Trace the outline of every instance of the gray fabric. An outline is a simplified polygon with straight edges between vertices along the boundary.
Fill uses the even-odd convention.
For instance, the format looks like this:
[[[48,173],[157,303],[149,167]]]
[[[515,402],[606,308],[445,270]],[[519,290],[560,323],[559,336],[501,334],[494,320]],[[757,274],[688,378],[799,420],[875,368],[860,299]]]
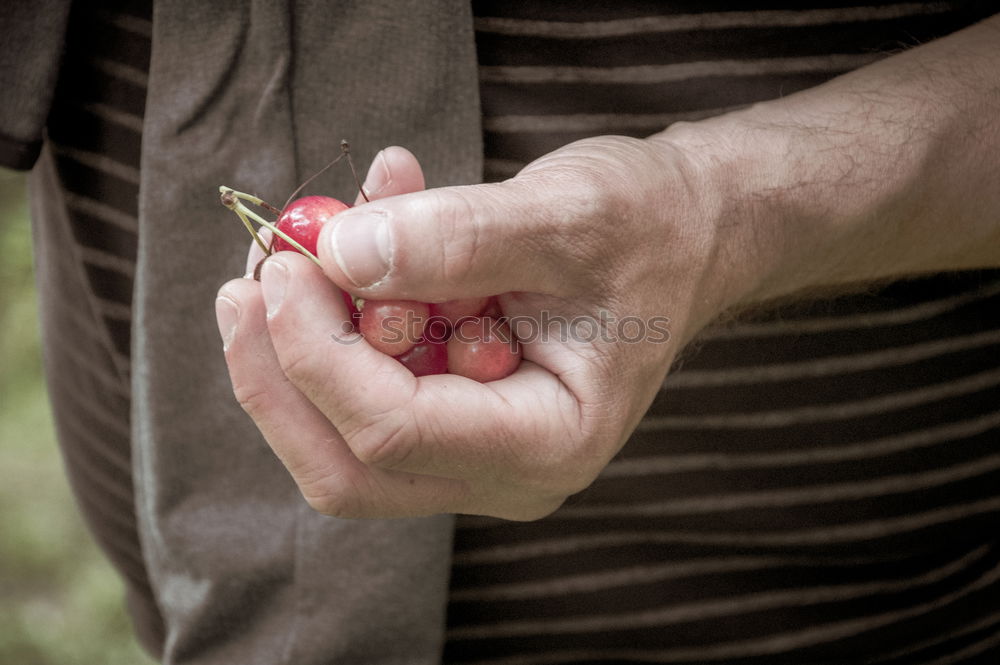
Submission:
[[[0,3],[0,88],[3,92],[4,103],[0,105],[0,165],[18,169],[29,169],[37,159],[41,146],[43,129],[52,101],[70,7],[70,0],[10,0]]]
[[[470,12],[467,1],[411,1],[198,3],[182,0],[159,0],[154,4],[153,45],[141,168],[140,239],[135,298],[133,388],[134,467],[142,545],[167,630],[164,661],[173,664],[434,663],[440,658],[451,546],[452,517],[390,521],[342,521],[317,515],[306,506],[287,474],[233,398],[212,310],[217,287],[240,272],[249,240],[244,230],[218,203],[217,185],[227,184],[280,204],[301,180],[336,155],[340,138],[349,138],[363,164],[380,148],[393,142],[408,146],[424,162],[429,186],[477,181],[482,169],[476,64]],[[337,168],[320,189],[343,199],[354,196],[349,174]]]

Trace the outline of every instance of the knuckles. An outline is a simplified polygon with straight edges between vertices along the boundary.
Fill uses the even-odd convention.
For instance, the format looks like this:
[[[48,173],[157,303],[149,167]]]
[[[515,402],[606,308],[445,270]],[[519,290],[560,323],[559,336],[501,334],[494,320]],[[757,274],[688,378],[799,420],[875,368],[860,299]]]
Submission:
[[[325,390],[326,383],[330,378],[330,372],[324,369],[323,358],[316,353],[316,344],[305,340],[293,339],[280,345],[279,360],[283,373],[292,383],[307,393]]]
[[[441,280],[448,285],[464,283],[474,273],[480,258],[484,256],[483,213],[477,212],[483,202],[473,200],[468,194],[469,190],[461,188],[455,188],[437,192],[439,212],[437,220],[441,234],[440,239],[440,252]]]
[[[256,419],[264,414],[273,405],[272,392],[265,385],[243,382],[233,383],[233,392],[236,399],[242,408],[252,419]]]
[[[410,459],[415,443],[412,432],[398,410],[377,416],[365,415],[356,423],[350,422],[342,424],[340,430],[348,446],[359,461],[368,466],[390,469],[402,466]]]
[[[358,492],[329,482],[325,482],[314,486],[300,486],[300,491],[308,506],[315,511],[327,516],[345,519],[358,519],[368,517],[370,512],[366,507]]]
[[[577,449],[551,455],[533,465],[530,470],[524,469],[518,479],[518,484],[535,497],[559,497],[563,500],[568,497],[583,491],[592,484],[600,469],[593,466],[590,459],[580,455]]]
[[[316,468],[307,473],[303,470],[292,474],[306,503],[315,511],[326,516],[349,519],[373,518],[387,515],[382,494],[375,488],[364,471],[349,465],[344,465],[333,468]]]

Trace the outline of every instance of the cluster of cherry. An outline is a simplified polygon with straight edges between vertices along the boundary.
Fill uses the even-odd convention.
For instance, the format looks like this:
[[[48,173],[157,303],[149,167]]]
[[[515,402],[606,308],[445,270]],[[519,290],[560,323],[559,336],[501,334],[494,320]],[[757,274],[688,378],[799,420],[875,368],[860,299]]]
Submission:
[[[514,372],[522,359],[520,344],[505,322],[496,297],[484,297],[429,303],[407,300],[362,300],[342,292],[354,328],[372,348],[395,358],[417,376],[451,373],[483,382],[501,379]],[[317,262],[317,243],[321,229],[337,214],[349,208],[348,204],[328,196],[306,196],[290,201],[280,210],[254,196],[220,186],[222,203],[239,216],[266,255],[280,251],[297,251]],[[247,201],[279,215],[276,222],[268,222],[242,202]],[[272,242],[266,244],[251,224],[251,219],[272,231]],[[341,145],[350,160],[346,143]]]

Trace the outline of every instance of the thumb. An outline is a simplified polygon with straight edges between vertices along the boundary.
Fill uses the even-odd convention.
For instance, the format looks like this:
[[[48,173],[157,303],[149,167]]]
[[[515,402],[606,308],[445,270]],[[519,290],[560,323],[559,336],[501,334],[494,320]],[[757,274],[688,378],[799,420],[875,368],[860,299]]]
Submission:
[[[567,253],[561,245],[573,238],[568,227],[573,222],[565,214],[551,215],[537,193],[539,189],[514,179],[503,183],[434,189],[371,202],[338,214],[321,232],[318,255],[328,276],[341,287],[363,297],[379,299],[400,298],[433,301],[482,296],[517,291],[564,295],[574,272],[566,267]]]

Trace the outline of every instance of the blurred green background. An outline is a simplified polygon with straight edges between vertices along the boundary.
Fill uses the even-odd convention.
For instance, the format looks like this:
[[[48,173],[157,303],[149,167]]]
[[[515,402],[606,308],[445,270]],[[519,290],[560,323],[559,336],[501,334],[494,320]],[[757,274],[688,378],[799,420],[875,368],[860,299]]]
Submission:
[[[30,229],[25,198],[25,176],[0,169],[0,663],[26,665],[143,665],[153,663],[135,642],[123,604],[123,586],[86,532],[63,475],[61,458],[55,440],[42,376],[31,258]]]

